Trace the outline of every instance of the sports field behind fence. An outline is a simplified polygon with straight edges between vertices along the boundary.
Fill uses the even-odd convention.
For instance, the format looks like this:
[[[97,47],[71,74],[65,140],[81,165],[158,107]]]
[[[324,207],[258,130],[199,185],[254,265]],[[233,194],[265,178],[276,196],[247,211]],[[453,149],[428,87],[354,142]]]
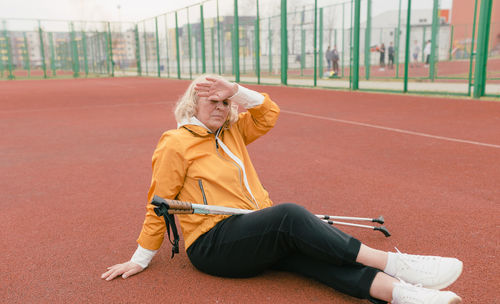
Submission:
[[[51,78],[118,76],[145,76],[189,79],[206,72],[224,75],[237,81],[255,83],[400,92],[453,94],[467,96],[500,96],[500,4],[496,1],[453,1],[452,9],[441,8],[439,0],[350,0],[337,2],[305,0],[210,0],[203,3],[134,22],[34,20],[5,19],[0,22],[0,79]],[[337,50],[338,68],[334,72],[325,57],[329,47]],[[380,61],[381,49],[385,49],[384,62]]]

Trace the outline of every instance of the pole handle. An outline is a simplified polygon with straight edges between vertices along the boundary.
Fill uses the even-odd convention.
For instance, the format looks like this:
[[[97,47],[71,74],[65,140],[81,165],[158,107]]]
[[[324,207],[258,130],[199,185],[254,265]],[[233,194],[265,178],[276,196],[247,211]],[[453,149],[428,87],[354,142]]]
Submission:
[[[378,227],[374,227],[374,230],[381,231],[385,236],[386,237],[390,237],[391,235],[387,229],[386,227],[382,226]]]
[[[384,217],[382,216],[380,216],[377,218],[372,219],[372,222],[381,223],[379,224],[384,224],[385,220],[384,222]]]
[[[150,203],[156,206],[160,206],[163,203],[167,205],[169,210],[177,210],[180,212],[175,212],[178,213],[183,213],[181,212],[182,210],[189,211],[193,212],[192,204],[188,202],[182,202],[184,201],[165,199],[155,195]]]

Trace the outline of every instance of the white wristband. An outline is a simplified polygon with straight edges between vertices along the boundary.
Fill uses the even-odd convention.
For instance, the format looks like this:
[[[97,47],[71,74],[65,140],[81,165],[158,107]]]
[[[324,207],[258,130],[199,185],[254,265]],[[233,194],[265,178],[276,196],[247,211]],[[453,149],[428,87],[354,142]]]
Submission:
[[[157,250],[152,250],[146,249],[138,245],[138,247],[132,257],[130,261],[139,265],[143,268],[146,268],[149,264],[154,256],[156,254]]]
[[[257,92],[241,86],[238,83],[238,91],[232,96],[228,99],[242,106],[246,109],[252,108],[261,105],[265,99],[263,95]]]

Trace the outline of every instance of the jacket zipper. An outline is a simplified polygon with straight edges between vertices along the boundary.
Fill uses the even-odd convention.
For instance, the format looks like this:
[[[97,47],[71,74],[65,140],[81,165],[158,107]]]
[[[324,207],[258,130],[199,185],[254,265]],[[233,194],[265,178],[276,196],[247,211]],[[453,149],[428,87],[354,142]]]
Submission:
[[[220,154],[219,150],[219,146],[217,142],[217,140],[215,140],[216,147],[216,151],[219,157],[226,161],[230,162],[238,169],[239,173],[239,179],[241,187],[244,189],[243,185],[242,176],[242,170],[233,160],[229,160],[225,158]],[[244,192],[246,191],[243,191],[244,196],[258,209],[259,209],[258,203],[257,203]]]
[[[203,185],[201,178],[200,180],[199,178],[198,183],[201,190],[202,195],[204,204],[208,206],[207,201]]]

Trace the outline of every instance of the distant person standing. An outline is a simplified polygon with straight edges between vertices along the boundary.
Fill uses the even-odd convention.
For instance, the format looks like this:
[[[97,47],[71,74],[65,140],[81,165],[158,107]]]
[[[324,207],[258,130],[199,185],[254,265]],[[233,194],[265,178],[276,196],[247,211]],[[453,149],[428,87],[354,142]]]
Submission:
[[[431,40],[428,40],[426,44],[424,49],[425,63],[425,67],[428,67],[429,65],[431,54]]]
[[[331,52],[332,56],[333,69],[334,75],[338,75],[339,73],[339,67],[338,63],[339,59],[339,56],[336,45]]]
[[[379,48],[380,58],[380,70],[385,70],[385,46],[383,42]]]
[[[331,71],[332,67],[332,53],[331,48],[329,45],[328,47],[325,54],[325,58],[327,62],[328,68],[327,66],[327,71]]]
[[[417,40],[415,40],[414,42],[413,53],[412,51],[413,63],[412,61],[411,67],[418,67],[418,59],[421,49],[419,45]]]
[[[394,59],[394,48],[392,44],[392,42],[390,42],[390,44],[388,48],[388,67],[389,69],[393,69]]]
[[[295,62],[300,63],[301,61],[301,55],[299,54],[297,54],[295,60]]]

